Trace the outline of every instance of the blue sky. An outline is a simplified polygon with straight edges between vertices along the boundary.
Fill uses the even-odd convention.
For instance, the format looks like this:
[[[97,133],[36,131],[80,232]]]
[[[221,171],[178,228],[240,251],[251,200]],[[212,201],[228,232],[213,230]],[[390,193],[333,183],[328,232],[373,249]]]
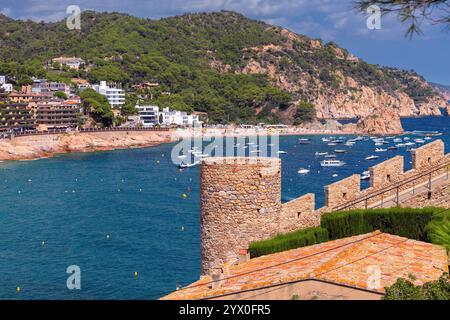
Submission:
[[[450,85],[450,32],[442,31],[443,27],[428,25],[423,28],[425,34],[410,40],[404,37],[405,27],[398,22],[395,17],[383,16],[381,30],[369,30],[366,26],[367,16],[355,12],[352,8],[352,0],[162,0],[21,0],[0,0],[0,12],[14,18],[53,21],[63,19],[66,15],[66,7],[76,3],[82,10],[91,9],[98,11],[115,11],[128,13],[136,16],[154,19],[191,12],[230,10],[239,12],[249,17],[254,18],[287,28],[314,38],[321,38],[327,41],[334,41],[351,52],[371,63],[416,70],[430,81]]]

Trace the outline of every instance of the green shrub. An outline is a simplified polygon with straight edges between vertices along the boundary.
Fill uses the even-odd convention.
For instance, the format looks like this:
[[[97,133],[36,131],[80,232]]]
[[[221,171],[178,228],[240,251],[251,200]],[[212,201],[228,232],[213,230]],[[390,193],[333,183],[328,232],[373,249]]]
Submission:
[[[390,287],[386,288],[386,293],[383,300],[450,300],[450,284],[448,274],[444,274],[439,280],[427,283],[422,286],[415,286],[410,280],[414,280],[414,277],[411,276],[409,280],[404,279],[399,279],[395,284]]]
[[[327,229],[331,240],[333,240],[363,234],[377,230],[387,233],[422,241],[427,241],[427,235],[425,228],[432,218],[435,213],[442,211],[442,209],[436,208],[413,209],[411,208],[389,208],[387,209],[377,209],[363,210],[363,209],[325,214],[321,220],[321,227]]]
[[[272,239],[251,243],[249,247],[250,254],[252,258],[270,254],[289,250],[312,245],[328,241],[328,232],[326,229],[318,227],[319,228],[310,228],[282,235],[279,235]]]
[[[367,225],[371,226],[372,230],[379,230],[383,232],[404,237],[421,241],[426,241],[427,239],[425,228],[427,224],[431,221],[433,215],[441,209],[431,208],[418,209],[406,208],[390,208],[392,209],[373,210],[369,210],[364,214],[364,218]]]
[[[425,230],[427,236],[427,240],[434,244],[442,245],[450,252],[450,210],[445,211],[434,215],[432,219],[426,227]]]
[[[370,226],[366,225],[364,218],[364,210],[354,210],[352,211],[345,211],[326,214],[322,216],[321,221],[321,227],[328,230],[330,239],[333,240],[344,238],[350,236],[358,235],[367,233],[373,231],[373,230]]]

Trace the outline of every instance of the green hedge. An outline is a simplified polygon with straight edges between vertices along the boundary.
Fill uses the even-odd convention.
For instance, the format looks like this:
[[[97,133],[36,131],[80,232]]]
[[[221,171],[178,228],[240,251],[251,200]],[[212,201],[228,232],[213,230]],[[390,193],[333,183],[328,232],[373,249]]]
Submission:
[[[312,245],[329,241],[328,230],[320,227],[316,228],[310,228],[282,235],[279,235],[272,239],[251,243],[249,247],[250,254],[252,258],[270,254],[289,250]]]
[[[363,234],[378,230],[387,233],[422,241],[426,241],[428,238],[425,228],[432,218],[436,213],[443,210],[439,208],[426,208],[422,209],[402,208],[390,208],[386,209],[373,209],[365,210],[361,209],[343,212],[336,212],[323,215],[321,219],[321,227],[328,230],[330,239],[333,240]]]
[[[383,232],[408,238],[421,241],[426,241],[445,246],[450,252],[450,211],[443,212],[443,208],[429,208],[421,209],[405,208],[371,209],[367,210],[360,209],[356,210],[330,213],[323,215],[321,219],[321,226],[317,228],[310,228],[283,235],[279,235],[272,239],[251,243],[249,247],[251,258],[312,245],[333,240],[364,234],[379,230]]]
[[[450,252],[450,209],[440,213],[433,216],[433,217],[429,224],[426,226],[425,231],[427,234],[427,240],[432,243],[444,246]]]

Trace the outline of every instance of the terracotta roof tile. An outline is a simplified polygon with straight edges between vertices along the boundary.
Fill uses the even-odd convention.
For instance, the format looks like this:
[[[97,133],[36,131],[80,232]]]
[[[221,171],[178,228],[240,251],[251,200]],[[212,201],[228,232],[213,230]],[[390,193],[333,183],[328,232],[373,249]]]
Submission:
[[[191,300],[207,298],[280,284],[309,279],[319,279],[343,285],[364,289],[368,289],[369,268],[379,268],[381,275],[381,288],[374,290],[383,293],[383,288],[391,285],[401,278],[406,278],[412,274],[417,278],[416,284],[422,284],[439,278],[443,272],[448,272],[448,257],[444,248],[427,243],[411,240],[377,231],[369,234],[352,237],[256,258],[242,264],[228,267],[229,273],[218,288],[211,289],[211,277],[205,277],[201,280],[189,286],[169,295],[162,299],[184,299]]]

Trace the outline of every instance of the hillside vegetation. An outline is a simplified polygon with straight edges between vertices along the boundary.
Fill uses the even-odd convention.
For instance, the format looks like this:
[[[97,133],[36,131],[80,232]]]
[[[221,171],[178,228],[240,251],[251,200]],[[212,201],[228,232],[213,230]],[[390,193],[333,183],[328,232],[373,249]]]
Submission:
[[[332,43],[325,44],[265,23],[248,19],[234,12],[191,14],[158,20],[142,19],[119,13],[95,13],[90,11],[82,13],[82,30],[68,30],[64,21],[56,23],[38,23],[30,21],[19,21],[0,15],[0,73],[14,77],[17,85],[29,83],[32,76],[41,77],[69,82],[72,77],[82,77],[94,82],[105,80],[122,84],[128,89],[134,84],[147,81],[158,82],[160,86],[147,93],[153,98],[153,103],[182,110],[207,112],[211,122],[256,122],[260,121],[293,123],[299,120],[286,115],[297,114],[288,111],[307,106],[309,112],[311,103],[315,106],[318,117],[342,117],[337,113],[326,109],[325,104],[335,108],[339,103],[339,95],[364,104],[363,88],[367,87],[376,94],[384,93],[395,98],[399,93],[407,95],[417,103],[426,103],[440,95],[421,78],[398,70],[380,68],[353,57],[345,50]],[[61,55],[83,57],[89,65],[81,71],[57,71],[44,69],[44,65],[51,59]],[[347,116],[363,116],[356,112]]]

